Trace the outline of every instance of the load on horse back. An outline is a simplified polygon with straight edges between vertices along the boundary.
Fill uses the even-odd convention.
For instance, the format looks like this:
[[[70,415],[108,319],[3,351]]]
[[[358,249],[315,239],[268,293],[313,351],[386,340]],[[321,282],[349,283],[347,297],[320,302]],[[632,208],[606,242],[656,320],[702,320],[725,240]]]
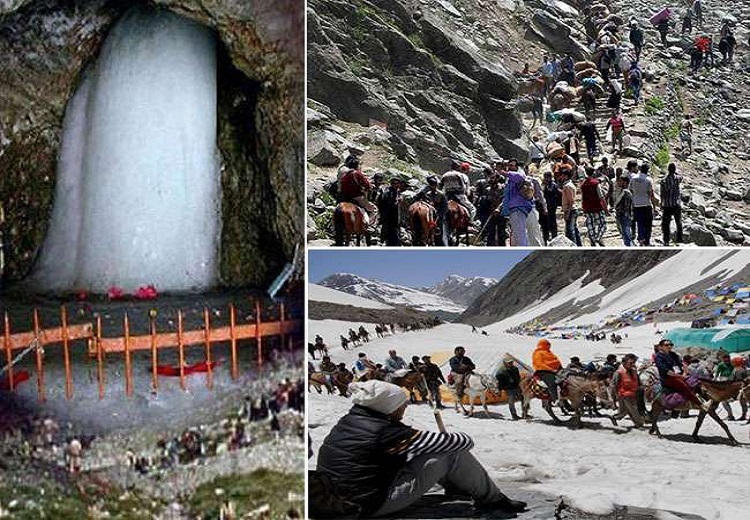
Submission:
[[[704,421],[706,415],[711,416],[725,432],[730,442],[734,445],[738,444],[727,425],[716,413],[719,404],[728,400],[741,397],[750,398],[750,377],[742,381],[716,381],[688,376],[686,381],[696,394],[709,398],[708,406],[704,408],[692,403],[676,392],[672,392],[665,388],[661,383],[658,371],[654,365],[642,371],[641,376],[641,381],[644,387],[646,399],[652,401],[650,433],[662,437],[658,425],[658,420],[663,411],[686,411],[692,409],[700,410],[695,427],[691,435],[695,442],[701,442],[698,432]]]
[[[606,398],[607,393],[606,376],[601,373],[594,373],[590,375],[586,375],[575,373],[568,373],[560,383],[561,389],[559,398],[568,400],[574,413],[573,417],[569,421],[575,426],[580,426],[584,403],[587,396],[597,397],[601,396]],[[523,395],[522,418],[529,418],[528,412],[531,400],[535,398],[542,400],[542,405],[544,409],[556,423],[563,423],[552,410],[549,391],[539,376],[535,374],[522,376],[519,386]],[[611,415],[606,416],[616,425],[615,420]]]
[[[447,205],[448,207],[446,216],[448,225],[450,246],[458,245],[460,242],[461,235],[465,235],[466,246],[469,246],[469,237],[470,217],[468,209],[454,200],[449,200]]]
[[[333,218],[335,241],[335,246],[349,246],[353,238],[357,247],[360,246],[363,237],[367,246],[370,246],[370,237],[366,221],[366,213],[364,209],[351,202],[341,202],[336,207],[333,214]]]
[[[486,418],[489,418],[489,411],[486,403],[488,391],[499,395],[496,378],[488,374],[470,372],[465,374],[464,383],[464,395],[468,396],[470,407],[467,412],[461,399],[459,398],[455,389],[455,384],[449,386],[454,395],[456,413],[459,413],[459,406],[464,415],[471,417],[474,413],[475,400],[478,397],[484,410]]]
[[[435,208],[426,201],[418,200],[409,206],[407,211],[409,223],[412,235],[412,245],[417,246],[430,246],[434,245],[434,232],[437,225],[437,214]]]

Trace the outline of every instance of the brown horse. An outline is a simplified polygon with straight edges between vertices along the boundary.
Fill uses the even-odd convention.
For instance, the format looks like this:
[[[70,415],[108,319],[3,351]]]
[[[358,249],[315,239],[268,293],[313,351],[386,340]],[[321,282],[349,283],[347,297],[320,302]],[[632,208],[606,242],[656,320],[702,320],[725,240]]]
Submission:
[[[325,374],[321,372],[310,372],[308,378],[308,392],[310,392],[313,387],[316,389],[319,394],[322,393],[322,388],[326,388],[329,394],[333,394],[333,385],[330,384]]]
[[[541,78],[533,77],[528,79],[519,81],[517,91],[519,96],[530,95],[536,97],[541,97],[544,95],[545,87],[545,81]]]
[[[412,403],[416,403],[416,396],[414,392],[415,388],[419,392],[422,399],[432,403],[428,396],[429,392],[423,374],[417,371],[408,371],[402,376],[392,375],[389,382],[405,389],[409,391],[410,397]],[[387,373],[383,370],[376,370],[369,374],[369,379],[387,380]],[[360,381],[365,380],[360,377]]]
[[[434,245],[434,233],[437,223],[437,216],[434,207],[430,204],[424,201],[417,201],[410,205],[407,212],[412,234],[412,245],[417,246],[430,246]]]
[[[707,414],[713,418],[722,428],[733,445],[738,444],[725,422],[715,412],[721,402],[736,398],[750,398],[750,377],[742,381],[715,381],[700,379],[700,390],[709,397],[709,408],[705,410],[693,403],[687,402],[673,409],[677,411],[686,411],[692,409],[700,409],[695,427],[691,435],[695,442],[701,442],[698,432]],[[652,402],[651,417],[652,423],[649,433],[662,437],[658,425],[658,419],[665,408],[661,398],[657,398]],[[647,396],[652,392],[652,386],[650,385],[645,388]],[[651,383],[655,382],[656,378],[651,378]]]
[[[449,232],[449,245],[458,245],[462,234],[465,235],[466,246],[469,246],[469,235],[470,217],[467,209],[456,201],[450,200],[448,203],[447,215],[446,216]]]
[[[370,237],[364,217],[362,208],[352,203],[347,202],[343,202],[338,204],[334,211],[333,217],[335,236],[335,246],[349,246],[353,237],[356,242],[356,246],[360,246],[363,237],[367,246],[370,246]]]
[[[563,383],[559,398],[568,400],[574,413],[573,417],[569,421],[574,427],[580,427],[584,401],[587,396],[606,396],[606,384],[604,378],[597,375],[587,377],[574,374],[569,374]],[[538,386],[538,380],[533,376],[523,376],[521,380],[519,386],[523,396],[522,414],[523,418],[529,418],[528,412],[531,399],[536,398],[541,400],[544,409],[556,423],[563,423],[553,412],[550,402],[550,397],[545,388]],[[616,425],[616,421],[611,415],[605,415]]]

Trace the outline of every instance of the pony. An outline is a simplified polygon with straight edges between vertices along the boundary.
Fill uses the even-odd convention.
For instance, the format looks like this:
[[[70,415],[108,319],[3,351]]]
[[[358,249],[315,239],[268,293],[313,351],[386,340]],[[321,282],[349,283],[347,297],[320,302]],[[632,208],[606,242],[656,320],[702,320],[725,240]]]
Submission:
[[[434,245],[434,232],[437,225],[437,216],[435,208],[430,204],[424,201],[418,200],[409,206],[407,213],[412,235],[412,245],[417,246],[430,246]]]
[[[575,427],[583,426],[581,420],[586,396],[605,396],[607,391],[604,375],[594,373],[590,377],[576,374],[569,374],[564,381],[560,393],[560,398],[568,401],[573,412],[573,416],[568,422]],[[522,377],[519,386],[523,396],[522,413],[523,418],[529,418],[528,412],[531,399],[536,398],[541,400],[544,409],[556,423],[561,424],[562,420],[557,417],[552,409],[548,390],[539,384],[539,380],[536,375]],[[610,415],[604,415],[616,426],[616,420]]]
[[[365,221],[364,210],[355,204],[347,202],[341,202],[336,207],[333,215],[335,242],[335,246],[349,246],[354,237],[356,246],[360,246],[363,237],[367,246],[370,246],[370,236]]]
[[[704,409],[691,402],[682,402],[676,405],[669,402],[661,386],[658,371],[654,365],[645,369],[641,374],[641,379],[647,398],[652,398],[651,421],[651,427],[648,433],[661,437],[661,433],[658,426],[658,419],[664,410],[686,411],[692,409],[699,409],[699,414],[691,436],[694,442],[702,442],[698,434],[707,414],[724,430],[732,446],[739,443],[732,434],[727,425],[716,413],[718,407],[722,402],[736,398],[750,398],[750,377],[740,381],[715,381],[704,379],[699,379],[699,391],[709,398],[708,406]]]
[[[460,242],[461,235],[465,235],[466,246],[469,246],[469,234],[470,218],[468,210],[464,206],[453,200],[448,201],[447,215],[446,215],[449,231],[449,241],[452,246],[458,245]]]
[[[456,391],[455,384],[448,387],[454,395],[456,412],[459,413],[459,406],[464,415],[472,417],[474,412],[474,404],[477,397],[479,397],[486,416],[489,419],[489,411],[486,403],[487,395],[487,391],[497,394],[499,394],[496,379],[488,374],[476,373],[466,374],[464,385],[464,393],[468,395],[470,406],[468,412],[463,404],[462,399],[459,399]]]

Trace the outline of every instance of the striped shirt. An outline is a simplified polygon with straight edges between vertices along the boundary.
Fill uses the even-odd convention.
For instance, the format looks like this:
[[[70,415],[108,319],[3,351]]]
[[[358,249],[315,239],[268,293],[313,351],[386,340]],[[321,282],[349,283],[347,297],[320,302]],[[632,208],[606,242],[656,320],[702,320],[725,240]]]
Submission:
[[[660,181],[660,195],[662,207],[669,208],[681,207],[680,188],[682,177],[678,175],[668,174]]]
[[[414,434],[409,437],[403,439],[388,450],[388,454],[395,455],[407,455],[407,461],[419,456],[430,453],[450,453],[468,450],[472,449],[474,445],[473,441],[467,434],[459,432],[448,433],[444,432],[431,432],[414,430]]]
[[[621,191],[615,203],[615,209],[618,216],[622,215],[626,215],[628,218],[632,218],[633,208],[633,202],[632,195],[629,189],[626,188]]]

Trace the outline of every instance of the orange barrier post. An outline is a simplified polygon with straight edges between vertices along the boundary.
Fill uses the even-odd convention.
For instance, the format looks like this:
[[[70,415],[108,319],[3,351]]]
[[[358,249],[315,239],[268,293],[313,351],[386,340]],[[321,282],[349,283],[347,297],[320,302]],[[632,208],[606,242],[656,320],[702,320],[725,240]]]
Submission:
[[[105,381],[104,366],[104,358],[105,354],[103,349],[101,333],[102,327],[101,316],[97,314],[96,325],[96,336],[94,340],[96,342],[97,364],[97,378],[100,401],[104,396],[104,385]]]
[[[152,388],[154,392],[158,392],[158,375],[157,371],[158,359],[158,350],[156,346],[156,335],[155,312],[153,309],[149,314],[150,318],[150,326],[151,348],[152,372]]]
[[[6,310],[4,314],[4,344],[8,369],[7,371],[9,384],[9,390],[13,391],[15,387],[14,378],[14,372],[12,364],[13,359],[10,335],[10,325],[9,316]]]
[[[231,356],[231,376],[233,380],[237,380],[238,376],[237,351],[236,326],[236,311],[234,305],[230,303],[230,334]]]
[[[185,381],[184,364],[184,355],[183,332],[183,324],[182,311],[178,309],[178,324],[177,335],[179,355],[179,367],[180,385],[183,391],[186,389]]]
[[[211,352],[211,348],[210,333],[211,335],[209,310],[206,308],[204,308],[204,320],[205,342],[206,355],[207,371],[207,387],[211,390],[213,386],[212,379]]]
[[[279,332],[281,349],[283,350],[285,346],[286,335],[284,331],[285,309],[284,302],[282,301],[279,306]]]
[[[262,351],[261,320],[261,304],[259,299],[255,299],[256,328],[256,338],[258,350],[258,364],[259,368],[261,367],[263,362]]]
[[[125,370],[125,382],[126,396],[131,396],[133,391],[131,377],[130,339],[129,322],[128,312],[125,312],[124,317],[124,348]]]
[[[68,330],[67,309],[63,304],[60,309],[61,315],[62,338],[63,344],[63,350],[65,373],[65,393],[68,400],[72,399],[73,393],[73,387],[70,357],[68,334]]]
[[[44,383],[43,349],[41,347],[39,343],[40,337],[40,323],[38,309],[34,308],[33,313],[34,340],[36,343],[36,347],[35,351],[36,355],[37,379],[39,401],[43,403],[46,401],[46,395]]]

